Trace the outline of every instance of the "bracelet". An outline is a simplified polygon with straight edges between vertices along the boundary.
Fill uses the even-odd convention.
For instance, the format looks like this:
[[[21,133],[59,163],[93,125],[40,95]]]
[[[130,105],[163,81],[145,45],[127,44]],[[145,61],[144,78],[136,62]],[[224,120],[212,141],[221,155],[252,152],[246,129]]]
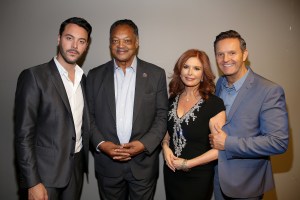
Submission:
[[[186,159],[184,159],[179,169],[185,172],[191,171],[190,170],[190,168],[188,168],[187,163],[188,160]]]
[[[163,146],[165,142],[169,147],[169,140],[165,139],[163,141],[162,139],[161,146]]]

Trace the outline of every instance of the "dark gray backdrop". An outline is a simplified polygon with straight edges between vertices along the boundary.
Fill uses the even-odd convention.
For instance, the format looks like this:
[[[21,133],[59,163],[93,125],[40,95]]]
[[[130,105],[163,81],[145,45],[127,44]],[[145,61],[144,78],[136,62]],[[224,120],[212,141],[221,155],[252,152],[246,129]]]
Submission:
[[[114,21],[124,18],[129,18],[136,22],[140,30],[140,46],[139,57],[163,67],[169,77],[175,62],[181,53],[190,48],[198,48],[206,51],[210,57],[214,71],[218,75],[213,53],[213,40],[218,33],[230,29],[235,29],[242,34],[247,43],[249,51],[249,58],[253,70],[282,85],[286,92],[290,120],[291,140],[288,152],[283,155],[273,157],[272,160],[277,188],[266,194],[265,199],[297,199],[300,179],[299,170],[299,140],[299,112],[299,97],[298,59],[300,27],[300,4],[298,0],[188,0],[184,1],[164,0],[105,0],[66,0],[62,1],[56,0],[49,1],[31,0],[1,0],[0,5],[0,51],[1,71],[0,75],[1,105],[0,119],[1,127],[0,154],[1,158],[0,171],[0,199],[6,200],[17,199],[17,185],[15,177],[13,142],[13,123],[12,119],[14,95],[17,78],[21,70],[50,60],[56,54],[57,36],[60,23],[67,18],[74,16],[80,16],[85,18],[93,25],[92,42],[83,66],[85,74],[92,68],[109,60],[108,38],[109,27]],[[93,160],[91,156],[90,163],[90,180],[88,185],[85,181],[82,199],[86,200],[99,199],[93,171]],[[162,173],[161,169],[155,199],[160,200],[165,200]]]

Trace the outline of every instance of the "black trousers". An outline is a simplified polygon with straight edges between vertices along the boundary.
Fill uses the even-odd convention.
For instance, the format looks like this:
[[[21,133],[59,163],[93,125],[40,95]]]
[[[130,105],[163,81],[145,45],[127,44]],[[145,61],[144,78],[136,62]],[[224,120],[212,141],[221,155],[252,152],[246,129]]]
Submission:
[[[64,187],[63,188],[47,187],[46,188],[48,195],[49,200],[79,200],[81,195],[83,183],[83,169],[84,163],[83,165],[84,160],[83,156],[83,152],[81,149],[81,151],[75,154],[74,161],[74,166],[69,183]],[[21,189],[20,192],[20,200],[28,200],[28,189]]]
[[[123,175],[119,177],[109,177],[103,176],[99,174],[95,174],[98,182],[98,187],[101,199],[102,200],[153,200],[156,187],[157,176],[146,179],[138,180],[133,177],[130,167],[128,163],[124,163],[123,171]]]

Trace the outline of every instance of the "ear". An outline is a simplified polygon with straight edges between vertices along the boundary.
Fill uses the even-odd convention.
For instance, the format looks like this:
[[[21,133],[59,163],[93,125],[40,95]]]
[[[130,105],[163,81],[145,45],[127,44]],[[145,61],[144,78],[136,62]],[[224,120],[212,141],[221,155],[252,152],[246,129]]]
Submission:
[[[139,38],[137,36],[136,41],[135,45],[137,49],[139,46]]]
[[[243,61],[245,62],[248,56],[248,50],[246,48],[243,53]]]
[[[87,49],[89,48],[89,42],[87,42],[86,45],[84,52],[88,50]]]
[[[62,36],[58,35],[57,44],[58,45],[59,45],[61,37]]]

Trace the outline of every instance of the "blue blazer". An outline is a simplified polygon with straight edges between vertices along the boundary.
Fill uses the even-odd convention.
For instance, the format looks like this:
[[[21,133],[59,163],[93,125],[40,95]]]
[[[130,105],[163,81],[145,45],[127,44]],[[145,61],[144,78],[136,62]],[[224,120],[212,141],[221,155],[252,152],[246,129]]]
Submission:
[[[219,176],[219,180],[221,188],[224,194],[231,197],[246,198],[259,196],[268,190],[274,187],[274,182],[272,172],[270,157],[271,155],[280,154],[287,150],[289,137],[288,132],[288,117],[285,100],[285,95],[282,87],[256,74],[248,67],[249,73],[232,106],[223,129],[228,134],[225,144],[225,151],[219,151],[219,155],[217,168]],[[225,77],[220,77],[217,83],[216,95],[220,97],[221,89],[221,83]]]

